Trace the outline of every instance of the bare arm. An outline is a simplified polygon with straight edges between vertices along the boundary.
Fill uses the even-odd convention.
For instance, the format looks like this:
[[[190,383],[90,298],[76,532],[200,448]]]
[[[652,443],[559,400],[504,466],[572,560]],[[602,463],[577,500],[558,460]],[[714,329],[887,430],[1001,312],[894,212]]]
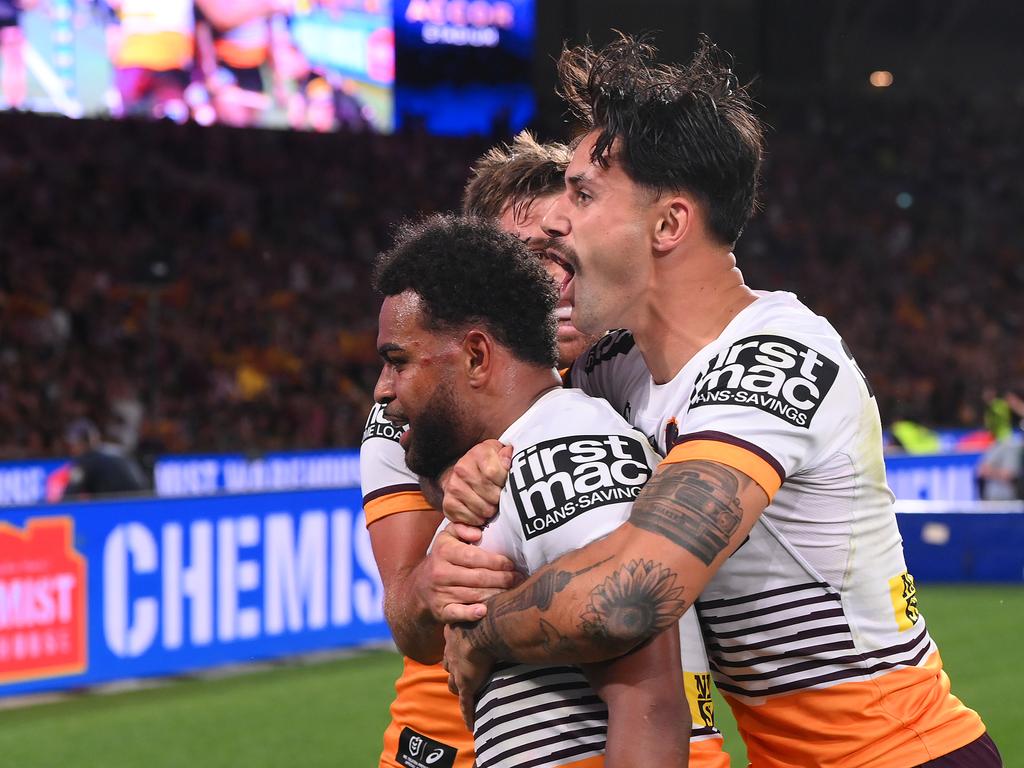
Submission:
[[[690,461],[662,466],[638,496],[628,522],[609,535],[546,565],[517,588],[487,600],[487,615],[475,624],[461,624],[452,632],[445,653],[452,684],[460,690],[466,708],[497,658],[536,663],[601,661],[626,653],[651,636],[673,624],[696,599],[715,572],[744,539],[769,501],[764,491],[746,475],[714,461]]]
[[[631,652],[616,659],[584,666],[584,670],[592,686],[608,707],[609,715],[605,763],[605,768],[638,768],[649,766],[664,768],[686,768],[688,759],[691,713],[686,701],[683,675],[680,663],[680,645],[678,627],[674,625]]]
[[[441,514],[431,509],[392,514],[373,522],[368,529],[375,558],[384,587],[384,612],[396,644],[405,656],[426,664],[439,662],[444,646],[441,622],[435,620],[433,612],[449,602],[477,603],[515,584],[518,579],[511,562],[502,556],[464,545],[451,533],[440,534],[429,556],[427,551],[442,518]]]

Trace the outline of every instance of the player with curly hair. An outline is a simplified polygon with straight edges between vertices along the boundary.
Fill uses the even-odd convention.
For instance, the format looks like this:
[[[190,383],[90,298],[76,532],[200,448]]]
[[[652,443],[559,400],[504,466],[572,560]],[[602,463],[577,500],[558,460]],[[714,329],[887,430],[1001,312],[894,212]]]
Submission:
[[[389,422],[405,429],[401,438],[410,470],[433,478],[482,438],[510,440],[519,446],[495,521],[483,531],[480,549],[506,555],[526,575],[560,554],[606,534],[625,520],[633,499],[658,461],[643,435],[634,430],[603,401],[563,387],[557,372],[556,324],[553,313],[558,291],[523,243],[484,220],[437,216],[402,229],[395,249],[379,257],[373,286],[384,295],[377,341],[384,365],[374,393]],[[672,620],[665,631],[629,655],[581,669],[570,665],[510,665],[495,669],[472,712],[477,765],[498,768],[529,765],[539,768],[642,765],[681,766],[687,765],[690,714],[685,698],[678,632]],[[679,592],[652,563],[634,562],[629,579],[666,588],[661,597],[670,602]],[[551,594],[562,587],[557,578],[546,586]]]

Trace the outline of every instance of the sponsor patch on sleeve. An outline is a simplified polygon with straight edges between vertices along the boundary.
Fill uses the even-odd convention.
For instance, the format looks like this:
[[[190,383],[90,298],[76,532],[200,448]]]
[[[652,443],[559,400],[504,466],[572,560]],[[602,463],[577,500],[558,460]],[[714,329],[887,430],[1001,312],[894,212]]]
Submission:
[[[407,768],[453,768],[457,754],[456,748],[450,746],[424,736],[405,726],[400,735],[398,751],[396,755],[396,762]]]
[[[821,403],[835,382],[838,372],[838,364],[798,341],[773,335],[758,335],[739,340],[713,358],[698,377],[689,404],[690,408],[713,405],[751,406],[771,414],[797,427],[808,428]]]
[[[362,442],[375,438],[387,439],[397,443],[405,430],[405,426],[400,427],[393,424],[384,417],[384,406],[378,403],[374,405],[367,420],[362,438]]]
[[[508,482],[527,540],[559,527],[586,511],[615,503],[632,503],[652,473],[641,441],[624,435],[574,435],[538,443],[514,455]]]

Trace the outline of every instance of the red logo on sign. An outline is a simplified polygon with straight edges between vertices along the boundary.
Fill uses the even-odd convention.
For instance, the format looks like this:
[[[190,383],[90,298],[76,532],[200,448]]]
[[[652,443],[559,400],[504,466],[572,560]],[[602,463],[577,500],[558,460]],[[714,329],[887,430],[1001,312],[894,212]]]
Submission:
[[[73,541],[73,520],[67,516],[30,519],[24,531],[5,523],[0,523],[0,684],[19,681],[81,673],[87,666],[86,603],[86,574],[84,558],[75,551]]]

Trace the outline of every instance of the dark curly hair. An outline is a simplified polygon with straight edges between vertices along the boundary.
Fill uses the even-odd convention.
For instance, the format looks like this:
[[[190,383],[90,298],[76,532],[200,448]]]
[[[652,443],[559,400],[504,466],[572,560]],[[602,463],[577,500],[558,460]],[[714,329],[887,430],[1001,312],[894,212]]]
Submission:
[[[403,224],[398,231],[394,248],[378,257],[373,274],[373,286],[382,295],[393,296],[410,289],[421,298],[427,326],[434,330],[445,330],[480,324],[521,361],[554,368],[558,358],[554,309],[558,299],[556,287],[534,254],[520,241],[485,219],[442,214]]]
[[[616,157],[631,180],[659,194],[667,190],[687,191],[706,207],[709,232],[725,244],[734,245],[755,207],[764,136],[745,87],[741,86],[732,71],[732,57],[701,34],[695,55],[686,67],[656,63],[656,50],[646,35],[638,39],[620,33],[619,38],[597,52],[588,45],[564,49],[558,64],[559,92],[587,131],[599,131],[590,159],[606,168],[615,142]]]
[[[558,143],[539,143],[530,132],[523,130],[511,143],[498,145],[490,149],[474,163],[463,196],[463,210],[464,214],[498,219],[508,206],[512,204],[514,214],[518,217],[536,198],[564,191],[564,173],[571,157],[571,151],[566,145]]]

